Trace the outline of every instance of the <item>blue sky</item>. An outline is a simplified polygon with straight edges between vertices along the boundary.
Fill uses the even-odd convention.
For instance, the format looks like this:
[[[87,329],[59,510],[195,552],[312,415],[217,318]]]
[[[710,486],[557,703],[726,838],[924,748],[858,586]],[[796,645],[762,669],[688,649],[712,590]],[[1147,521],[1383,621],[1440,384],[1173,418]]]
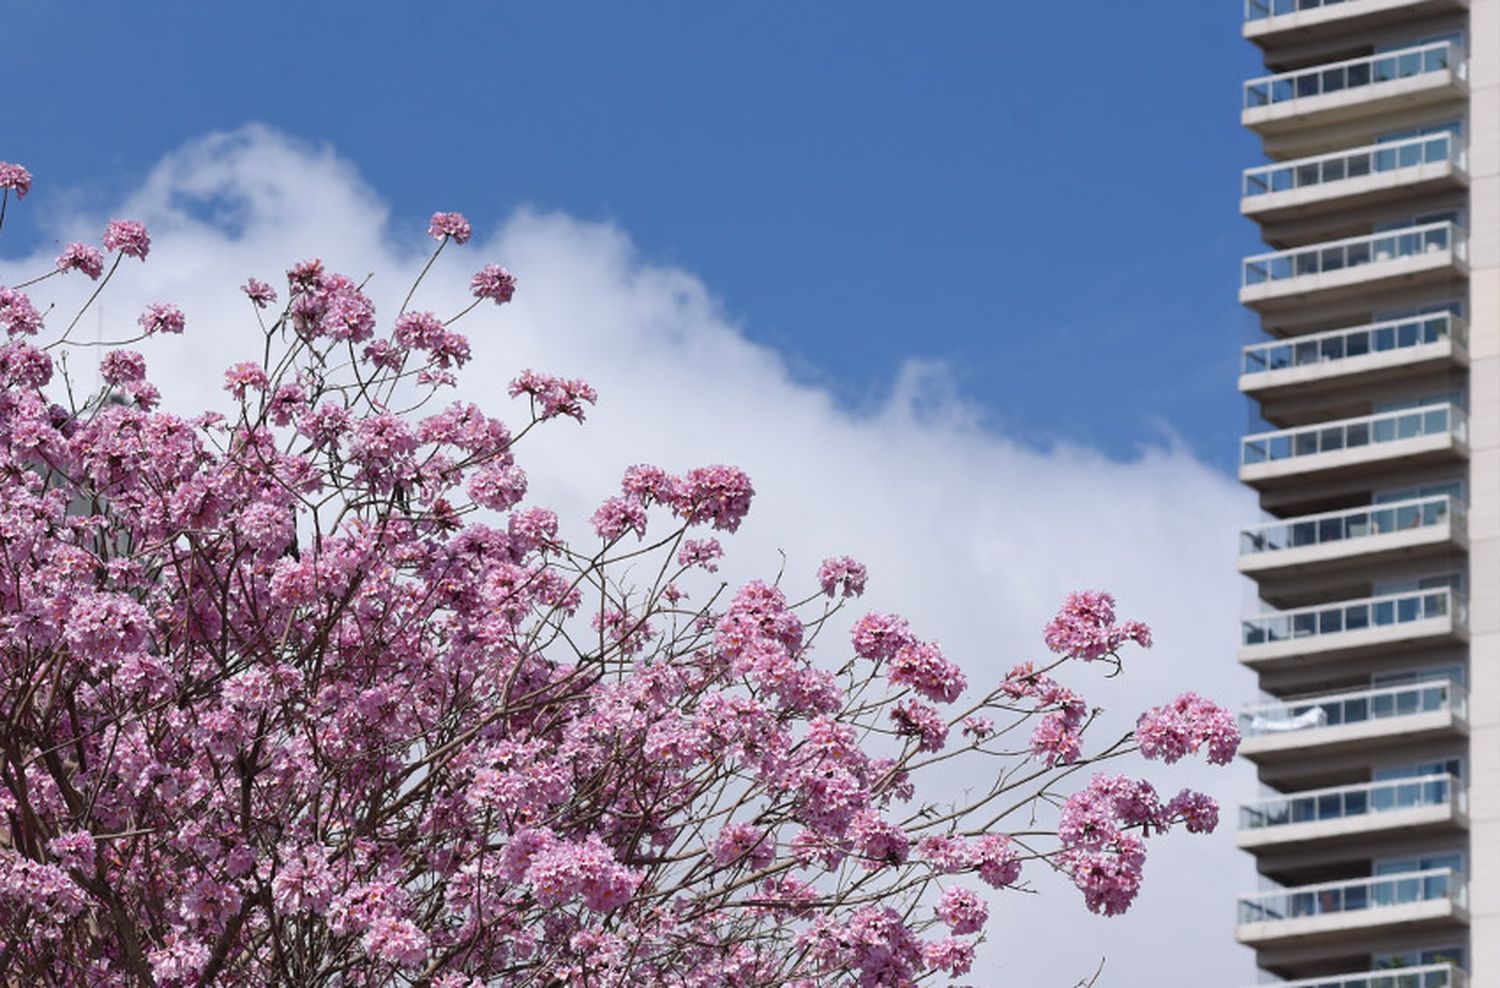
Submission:
[[[1239,81],[1256,68],[1233,0],[951,4],[320,4],[265,2],[240,7],[194,2],[78,6],[22,0],[7,4],[8,51],[0,70],[7,106],[2,157],[27,163],[47,186],[69,188],[68,208],[101,207],[136,185],[162,154],[201,134],[258,120],[299,138],[332,143],[393,207],[395,222],[414,225],[434,208],[455,208],[492,225],[521,204],[619,224],[650,258],[698,273],[750,338],[781,350],[798,374],[855,407],[877,403],[907,356],[947,361],[964,396],[982,405],[994,426],[1016,437],[1083,443],[1124,458],[1175,430],[1198,456],[1227,472],[1250,413],[1233,391],[1236,347],[1252,337],[1252,322],[1234,303],[1237,258],[1254,247],[1253,229],[1236,215],[1237,174],[1257,153],[1236,123]],[[48,219],[39,194],[36,209],[13,212],[12,245]]]
[[[46,270],[55,236],[95,236],[105,215],[139,215],[155,232],[150,262],[126,266],[111,285],[111,319],[163,298],[183,304],[189,332],[140,344],[172,407],[196,410],[222,398],[217,369],[245,354],[245,302],[231,287],[317,251],[386,292],[416,276],[429,213],[459,208],[476,222],[475,243],[445,255],[422,289],[459,298],[475,265],[495,258],[516,267],[522,282],[514,305],[476,310],[466,396],[504,409],[497,384],[525,365],[588,378],[602,393],[585,429],[554,430],[522,455],[537,501],[584,520],[629,462],[741,464],[755,479],[758,506],[731,548],[736,581],[846,551],[871,565],[870,608],[899,611],[938,636],[980,683],[1036,652],[1037,632],[1069,588],[1107,587],[1156,630],[1158,645],[1123,678],[1078,684],[1129,727],[1136,713],[1189,687],[1233,706],[1254,698],[1254,680],[1232,660],[1244,583],[1234,570],[1237,526],[1254,518],[1254,496],[1231,480],[1236,440],[1250,416],[1234,388],[1237,349],[1255,330],[1234,300],[1239,256],[1254,250],[1254,228],[1236,216],[1238,174],[1257,154],[1236,123],[1240,80],[1257,68],[1252,47],[1239,40],[1238,0],[788,4],[201,4],[76,5],[10,0],[0,70],[0,159],[24,162],[38,175],[34,193],[8,214],[0,260],[8,272]],[[1163,841],[1136,909],[1114,920],[1085,916],[1072,889],[996,898],[989,964],[1016,984],[1070,984],[1108,957],[1105,984],[1188,988],[1210,969],[1230,984],[1254,981],[1249,952],[1231,941],[1231,898],[1255,879],[1228,825],[1210,839]],[[988,413],[984,432],[939,401],[934,415],[913,414],[911,359],[944,361],[963,396]],[[1217,795],[1226,814],[1255,787],[1248,763],[1224,771],[1184,765],[1154,779],[1164,792],[1189,784]],[[195,225],[204,188],[236,205],[230,230]],[[1163,930],[1179,963],[1161,968]],[[50,290],[85,292],[86,283],[52,280]]]

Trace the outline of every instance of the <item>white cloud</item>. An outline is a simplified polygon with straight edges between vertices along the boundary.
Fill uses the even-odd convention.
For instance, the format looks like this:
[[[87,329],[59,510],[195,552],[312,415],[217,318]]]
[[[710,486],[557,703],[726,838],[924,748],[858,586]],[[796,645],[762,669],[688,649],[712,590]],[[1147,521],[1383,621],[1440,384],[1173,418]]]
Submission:
[[[771,575],[787,556],[790,576],[806,580],[824,555],[847,552],[865,561],[873,572],[869,606],[903,612],[969,670],[971,681],[992,681],[1017,660],[1040,655],[1039,629],[1071,587],[1110,587],[1127,613],[1152,623],[1160,645],[1133,658],[1120,681],[1075,684],[1128,722],[1141,708],[1190,688],[1238,705],[1254,686],[1232,661],[1241,590],[1233,571],[1234,525],[1254,515],[1250,496],[1176,446],[1149,446],[1123,464],[1074,445],[1045,447],[987,430],[937,366],[912,363],[897,370],[888,402],[871,413],[840,409],[827,392],[797,381],[777,353],[749,341],[695,276],[641,257],[624,232],[607,225],[522,211],[489,237],[443,256],[416,303],[444,310],[465,297],[467,275],[487,260],[501,260],[521,278],[517,301],[501,310],[486,305],[465,322],[476,352],[464,384],[471,397],[504,410],[504,384],[522,366],[586,377],[602,394],[586,428],[556,422],[520,453],[537,500],[575,517],[589,513],[630,463],[650,461],[676,470],[704,462],[735,462],[752,474],[758,494],[750,521],[728,544],[735,576]],[[220,371],[230,361],[254,356],[253,316],[236,287],[252,274],[270,281],[291,263],[311,255],[357,278],[374,271],[372,289],[383,312],[392,312],[430,245],[419,230],[388,230],[388,208],[330,149],[300,144],[260,127],[197,141],[167,157],[116,214],[147,220],[156,242],[149,263],[128,262],[100,320],[83,322],[83,338],[126,330],[144,301],[171,299],[189,315],[188,335],[143,346],[156,379],[177,408],[220,402]],[[1149,775],[1165,790],[1193,784],[1220,796],[1225,821],[1213,839],[1174,835],[1155,841],[1143,894],[1131,915],[1107,920],[1086,915],[1076,891],[1039,876],[1045,895],[1002,898],[976,984],[1070,985],[1107,957],[1102,984],[1171,986],[1254,981],[1249,953],[1231,943],[1233,895],[1254,885],[1248,858],[1233,850],[1234,805],[1254,791],[1249,769],[1153,768]],[[97,237],[102,216],[62,222],[58,237]],[[1059,394],[1055,402],[1102,401],[1110,397]],[[1035,328],[995,326],[996,347],[1010,334]],[[49,253],[11,267],[48,263]]]

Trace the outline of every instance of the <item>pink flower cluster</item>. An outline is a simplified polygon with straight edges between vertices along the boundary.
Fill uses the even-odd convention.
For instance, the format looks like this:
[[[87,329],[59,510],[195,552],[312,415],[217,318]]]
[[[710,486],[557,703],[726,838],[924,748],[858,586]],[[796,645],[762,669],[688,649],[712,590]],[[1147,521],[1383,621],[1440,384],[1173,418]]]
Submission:
[[[449,238],[460,245],[465,243],[470,239],[472,232],[471,223],[459,212],[434,212],[429,223],[428,234],[432,239],[440,241]]]
[[[724,556],[722,545],[715,538],[684,540],[677,556],[677,562],[680,567],[687,568],[697,567],[707,572],[715,572],[718,568],[716,561]]]
[[[949,730],[948,725],[938,710],[929,704],[913,699],[897,702],[889,716],[896,726],[897,734],[917,738],[919,750],[928,751],[940,751],[945,746]]]
[[[935,643],[914,641],[900,646],[891,658],[889,678],[893,684],[908,685],[933,702],[951,703],[958,699],[966,685],[966,677],[956,664],[947,659]]]
[[[74,242],[69,244],[56,259],[56,270],[63,272],[75,270],[81,271],[92,280],[97,280],[103,272],[103,256],[99,250],[91,245],[79,242]]]
[[[754,491],[748,476],[741,470],[733,466],[714,465],[690,469],[676,486],[676,494],[673,505],[674,511],[690,525],[706,522],[714,529],[735,532],[748,511]]]
[[[442,320],[430,312],[412,312],[401,315],[395,322],[391,341],[387,344],[396,355],[408,349],[428,353],[432,363],[439,367],[462,366],[471,357],[468,339],[462,334],[449,330]],[[399,360],[391,365],[399,367]]]
[[[824,594],[830,598],[838,596],[841,591],[844,598],[863,595],[867,581],[867,572],[865,566],[848,556],[825,559],[820,566],[818,573],[818,580]]]
[[[858,619],[852,628],[851,637],[855,654],[862,658],[878,661],[892,658],[901,648],[918,644],[905,619],[895,615],[869,613]]]
[[[257,308],[264,309],[276,303],[278,296],[276,290],[270,285],[251,276],[240,289]]]
[[[22,336],[34,336],[41,332],[44,326],[42,317],[26,294],[18,290],[0,286],[0,324],[12,338]]]
[[[1048,675],[1037,671],[1031,663],[1023,663],[1013,668],[1000,685],[1000,693],[1017,705],[1028,704],[1030,710],[1040,715],[1040,721],[1032,732],[1030,747],[1033,756],[1043,761],[1048,767],[1070,764],[1079,759],[1082,747],[1082,734],[1087,723],[1089,711],[1083,698]]]
[[[852,819],[848,834],[856,854],[866,871],[901,865],[907,861],[910,851],[910,841],[904,829],[886,820],[872,808],[858,812]]]
[[[145,360],[139,352],[124,350],[114,350],[106,354],[101,360],[100,369],[101,376],[105,383],[114,386],[126,385],[143,380],[146,374]]]
[[[900,914],[890,907],[867,906],[857,910],[847,923],[819,922],[799,935],[798,941],[829,974],[849,969],[858,972],[857,984],[864,986],[902,986],[914,983],[917,975],[928,967],[927,952],[923,943],[904,922]],[[806,983],[808,988],[825,982],[811,980]],[[943,959],[948,959],[950,953],[943,953]]]
[[[490,299],[498,305],[508,302],[513,298],[517,283],[515,276],[504,268],[493,264],[488,264],[471,278],[471,292],[476,299]]]
[[[466,490],[476,504],[498,511],[508,510],[520,502],[527,491],[527,477],[523,469],[511,463],[493,462],[472,473]]]
[[[185,319],[183,313],[174,305],[167,303],[155,303],[148,305],[137,321],[145,335],[154,335],[159,333],[180,334],[185,330]]]
[[[1152,708],[1141,715],[1136,726],[1135,735],[1142,754],[1149,759],[1159,759],[1170,764],[1202,748],[1206,750],[1208,761],[1213,764],[1225,765],[1232,761],[1239,747],[1241,735],[1233,716],[1228,710],[1191,692],[1182,694],[1169,704]]]
[[[1014,884],[1019,880],[1021,872],[1020,856],[1007,836],[1002,834],[986,834],[971,842],[952,835],[925,836],[917,844],[918,853],[941,874],[954,874],[967,871],[975,871],[981,880],[995,888],[1003,888]]]
[[[586,382],[576,379],[571,380],[526,370],[509,384],[508,393],[513,397],[528,395],[533,403],[534,413],[539,420],[547,420],[563,414],[580,422],[584,420],[584,403],[593,404],[597,402],[597,393]]]
[[[753,870],[760,870],[770,865],[775,857],[775,846],[769,842],[765,829],[752,824],[741,823],[726,825],[721,829],[714,846],[714,860],[722,865],[745,864]]]
[[[936,908],[937,914],[948,927],[956,934],[968,934],[980,932],[988,918],[988,909],[983,899],[971,890],[959,887],[945,889]]]
[[[638,465],[627,469],[621,484],[622,494],[605,500],[593,517],[595,531],[606,541],[613,541],[629,531],[644,539],[647,525],[647,507],[654,503],[665,505],[689,527],[705,523],[716,529],[735,531],[748,510],[753,492],[748,476],[737,468],[719,465],[692,469],[680,477],[670,475],[656,466]],[[678,565],[684,567],[701,567],[711,572],[716,568],[714,561],[722,556],[722,548],[715,539],[685,540],[678,554]]]
[[[1055,653],[1089,661],[1113,654],[1126,642],[1133,642],[1143,647],[1151,647],[1150,628],[1138,621],[1115,623],[1114,600],[1109,593],[1097,591],[1069,593],[1059,612],[1044,630],[1044,642]]]
[[[269,379],[264,369],[258,364],[253,362],[241,362],[230,367],[225,374],[225,388],[238,400],[245,400],[248,390],[263,390],[269,385]]]
[[[610,849],[596,837],[580,842],[562,840],[547,830],[523,830],[515,835],[503,853],[501,866],[509,881],[526,883],[543,907],[556,907],[577,897],[592,911],[606,913],[624,906],[642,881],[641,875],[619,863]]]
[[[130,220],[112,219],[107,224],[102,240],[104,248],[108,251],[145,260],[149,252],[151,240],[146,228],[141,222]]]
[[[24,166],[9,162],[0,161],[0,189],[11,190],[15,191],[18,200],[23,199],[30,190],[33,179],[31,174]]]
[[[715,627],[713,641],[718,657],[734,676],[743,677],[760,696],[771,701],[783,711],[805,715],[825,713],[835,708],[840,698],[828,672],[811,666],[803,652],[804,624],[789,607],[783,592],[756,580],[740,589]],[[842,754],[847,751],[841,743],[832,749]],[[856,769],[863,771],[863,762]]]
[[[329,274],[324,271],[321,261],[314,259],[295,266],[287,272],[291,297],[290,309],[294,328],[306,339],[324,337],[337,342],[363,343],[375,335],[376,315],[374,304],[351,278],[342,274]]]
[[[1184,822],[1189,832],[1210,833],[1217,822],[1217,806],[1207,795],[1186,790],[1164,805],[1148,782],[1097,773],[1086,788],[1067,798],[1060,818],[1058,836],[1063,848],[1058,861],[1083,893],[1089,910],[1115,916],[1128,908],[1139,891],[1146,854],[1144,837],[1167,831],[1175,822]]]

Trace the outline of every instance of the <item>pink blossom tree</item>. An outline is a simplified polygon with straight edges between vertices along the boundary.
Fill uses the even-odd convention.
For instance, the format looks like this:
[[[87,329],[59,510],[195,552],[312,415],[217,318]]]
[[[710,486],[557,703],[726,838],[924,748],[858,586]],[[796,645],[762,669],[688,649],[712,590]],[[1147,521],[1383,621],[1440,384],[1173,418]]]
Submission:
[[[69,243],[52,269],[0,290],[0,742],[0,975],[8,985],[686,986],[905,985],[969,972],[993,895],[1014,894],[1038,868],[1064,872],[1096,913],[1124,912],[1139,890],[1148,839],[1173,828],[1213,830],[1214,802],[1190,790],[1165,800],[1146,781],[1087,768],[1134,753],[1171,762],[1200,749],[1215,764],[1232,759],[1239,737],[1226,711],[1189,693],[1142,715],[1133,733],[1084,748],[1098,711],[1058,678],[1071,666],[1119,671],[1122,648],[1151,645],[1147,626],[1117,619],[1108,593],[1073,593],[1043,634],[1052,657],[975,687],[938,646],[897,616],[872,612],[854,620],[849,640],[812,645],[866,586],[866,569],[849,558],[827,560],[808,578],[725,587],[712,574],[753,499],[750,478],[732,466],[632,467],[591,518],[596,539],[566,542],[553,512],[529,502],[518,450],[536,428],[565,417],[581,422],[598,396],[586,382],[524,370],[509,385],[508,421],[443,396],[471,354],[456,324],[476,306],[509,302],[517,281],[495,264],[472,276],[472,298],[452,317],[413,308],[422,278],[387,320],[355,281],[312,260],[292,266],[281,289],[251,276],[242,290],[263,357],[226,370],[232,415],[166,413],[133,339],[192,330],[170,302],[155,303],[100,357],[101,390],[81,394],[61,363],[83,310],[66,322],[34,301],[55,277],[94,279],[93,303],[121,264],[147,260],[151,239],[141,223],[114,220],[96,245]],[[922,781],[955,759],[981,784],[965,799],[939,798]],[[432,216],[433,262],[472,233],[460,213]],[[0,210],[31,190],[26,169],[0,162]]]

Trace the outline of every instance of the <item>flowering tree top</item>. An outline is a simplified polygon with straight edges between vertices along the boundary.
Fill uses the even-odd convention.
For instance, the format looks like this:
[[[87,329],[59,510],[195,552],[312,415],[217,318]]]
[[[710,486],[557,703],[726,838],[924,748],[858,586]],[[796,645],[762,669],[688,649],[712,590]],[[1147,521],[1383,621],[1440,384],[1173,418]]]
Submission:
[[[0,289],[0,683],[0,983],[79,985],[761,986],[906,985],[970,972],[992,896],[1025,887],[1032,868],[1066,873],[1094,912],[1122,913],[1138,895],[1148,839],[1174,827],[1211,831],[1218,812],[1209,798],[1187,790],[1165,800],[1145,781],[1103,772],[1064,788],[1073,772],[1135,752],[1171,763],[1199,749],[1215,764],[1232,759],[1239,737],[1226,711],[1189,693],[1141,715],[1134,732],[1085,749],[1097,712],[1059,677],[1072,665],[1118,669],[1123,648],[1151,645],[1146,625],[1117,619],[1108,593],[1073,593],[1042,636],[1052,655],[978,686],[937,645],[894,614],[859,616],[847,642],[813,642],[869,580],[858,561],[829,558],[807,580],[723,586],[712,575],[755,496],[750,478],[733,466],[631,467],[593,515],[589,544],[565,541],[553,511],[529,502],[518,450],[544,422],[585,418],[599,397],[585,381],[523,369],[509,382],[507,416],[444,397],[472,352],[457,323],[478,305],[511,302],[517,279],[494,263],[475,272],[466,304],[450,317],[418,308],[421,275],[398,312],[383,317],[357,281],[305,260],[277,282],[247,278],[245,321],[264,355],[224,371],[234,413],[169,414],[132,341],[193,330],[171,302],[154,302],[100,358],[101,389],[82,394],[55,358],[78,344],[70,334],[122,263],[149,260],[151,236],[140,222],[111,220],[99,244],[69,243],[49,270]],[[68,324],[34,300],[53,278],[83,276],[98,287]],[[984,782],[962,800],[923,787],[934,766],[959,758]],[[468,219],[449,211],[432,216],[433,263],[472,236]],[[32,189],[29,171],[0,162],[0,210]]]

